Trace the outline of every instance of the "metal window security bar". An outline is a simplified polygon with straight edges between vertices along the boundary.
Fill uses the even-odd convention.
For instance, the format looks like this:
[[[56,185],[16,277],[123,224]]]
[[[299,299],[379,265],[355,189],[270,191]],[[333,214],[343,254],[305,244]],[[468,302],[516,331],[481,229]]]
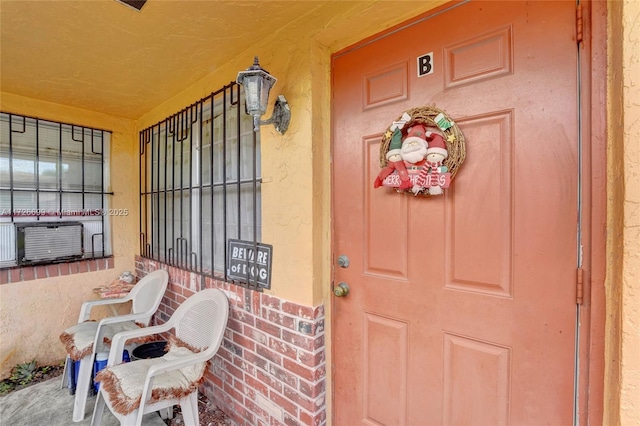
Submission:
[[[254,132],[252,117],[246,114],[241,86],[234,82],[140,132],[140,254],[145,257],[200,274],[202,287],[206,276],[229,281],[227,268],[228,254],[227,242],[230,238],[253,242],[254,246],[260,241],[261,227],[261,189],[259,133]],[[261,290],[256,282],[238,283],[253,289]],[[246,259],[250,263],[257,259]]]
[[[81,241],[71,243],[82,248],[77,256],[87,259],[111,256],[111,248],[108,209],[111,192],[105,191],[109,186],[109,159],[111,132],[78,125],[50,121],[22,115],[0,112],[0,267],[16,266],[27,259],[19,259],[18,255],[25,247],[18,247],[17,231],[29,230],[30,226],[46,229],[45,224],[50,224],[50,229],[72,229],[61,225],[73,222],[81,224]],[[68,256],[55,256],[55,245],[51,245],[48,256],[39,261],[31,259],[30,261],[44,263],[68,260]]]

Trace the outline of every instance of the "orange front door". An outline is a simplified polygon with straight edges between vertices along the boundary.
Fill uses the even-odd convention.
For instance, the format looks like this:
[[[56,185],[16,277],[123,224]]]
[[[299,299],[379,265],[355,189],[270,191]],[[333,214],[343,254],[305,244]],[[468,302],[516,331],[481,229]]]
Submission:
[[[575,2],[479,2],[471,1],[422,18],[333,56],[333,160],[334,286],[343,281],[351,288],[348,296],[333,299],[334,424],[338,426],[367,425],[569,425],[573,422],[576,319],[576,301],[578,157],[577,52],[575,37]],[[380,169],[379,151],[382,134],[404,111],[429,104],[444,110],[454,119],[466,137],[466,160],[444,195],[426,198],[400,194],[388,188],[374,189],[373,182]],[[432,72],[418,78],[418,57],[431,52]],[[350,259],[347,267],[337,266],[341,254]]]

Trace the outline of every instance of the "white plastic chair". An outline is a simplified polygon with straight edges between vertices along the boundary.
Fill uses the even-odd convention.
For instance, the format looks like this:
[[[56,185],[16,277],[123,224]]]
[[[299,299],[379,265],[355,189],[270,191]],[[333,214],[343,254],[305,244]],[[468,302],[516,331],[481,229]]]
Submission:
[[[99,373],[97,378],[100,382],[100,389],[97,396],[91,426],[100,425],[105,405],[109,408],[122,425],[140,425],[145,414],[168,408],[177,404],[181,406],[185,425],[199,425],[198,410],[197,403],[198,387],[204,375],[207,363],[217,352],[222,341],[229,313],[229,303],[224,293],[218,289],[206,289],[193,295],[183,302],[165,324],[119,333],[114,336],[106,368]],[[121,363],[125,342],[129,339],[167,332],[174,329],[175,336],[170,339],[168,352],[162,357]]]
[[[77,324],[65,330],[60,337],[66,347],[68,353],[62,380],[62,388],[67,385],[68,376],[66,370],[74,367],[70,360],[80,361],[78,372],[73,414],[73,421],[78,422],[84,420],[87,397],[90,389],[94,358],[97,352],[107,351],[108,346],[104,340],[110,339],[118,332],[127,330],[138,329],[142,326],[147,326],[159,306],[166,289],[169,277],[165,270],[158,270],[148,274],[139,281],[125,297],[84,302],[81,308]],[[132,301],[131,313],[104,318],[98,322],[88,321],[92,307],[125,303]]]

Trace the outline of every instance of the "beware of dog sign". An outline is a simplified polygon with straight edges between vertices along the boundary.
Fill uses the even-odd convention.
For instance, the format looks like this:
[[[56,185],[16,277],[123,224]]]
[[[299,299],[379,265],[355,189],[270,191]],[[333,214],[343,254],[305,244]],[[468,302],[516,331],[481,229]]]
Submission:
[[[248,241],[228,239],[228,248],[227,275],[228,279],[249,284],[264,289],[271,289],[272,250],[272,246],[260,243],[255,243]]]

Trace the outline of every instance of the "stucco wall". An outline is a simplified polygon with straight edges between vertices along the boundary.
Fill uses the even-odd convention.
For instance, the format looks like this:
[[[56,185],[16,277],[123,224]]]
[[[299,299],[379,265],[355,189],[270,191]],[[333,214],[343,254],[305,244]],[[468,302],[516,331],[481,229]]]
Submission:
[[[0,98],[0,109],[4,112],[18,113],[45,119],[93,127],[112,131],[111,159],[112,163],[111,190],[115,193],[111,198],[113,208],[128,208],[129,216],[112,217],[112,248],[114,255],[114,268],[102,271],[82,273],[60,277],[0,285],[0,377],[7,377],[12,367],[17,364],[35,359],[42,365],[55,363],[64,360],[65,353],[58,337],[63,330],[76,322],[82,302],[94,298],[92,291],[94,287],[111,282],[124,270],[134,270],[134,258],[138,248],[138,191],[134,189],[138,180],[136,145],[134,137],[134,122],[126,119],[3,93]]]
[[[623,98],[624,133],[622,138],[624,149],[624,176],[623,221],[622,292],[621,381],[620,424],[625,425],[640,424],[640,55],[640,1],[625,1],[623,8],[623,86],[622,90]]]
[[[606,281],[607,301],[605,359],[605,378],[604,423],[614,425],[640,425],[640,162],[640,67],[640,3],[635,1],[609,2],[608,41],[608,126],[607,173],[608,177],[607,198],[607,276]]]
[[[608,65],[607,134],[608,138],[607,155],[607,235],[606,298],[605,369],[604,400],[604,419],[606,424],[619,425],[621,367],[620,358],[622,309],[622,239],[624,223],[621,203],[624,196],[624,180],[612,178],[622,175],[624,170],[623,125],[622,85],[617,82],[622,81],[622,3],[618,2],[609,4],[608,25]]]

